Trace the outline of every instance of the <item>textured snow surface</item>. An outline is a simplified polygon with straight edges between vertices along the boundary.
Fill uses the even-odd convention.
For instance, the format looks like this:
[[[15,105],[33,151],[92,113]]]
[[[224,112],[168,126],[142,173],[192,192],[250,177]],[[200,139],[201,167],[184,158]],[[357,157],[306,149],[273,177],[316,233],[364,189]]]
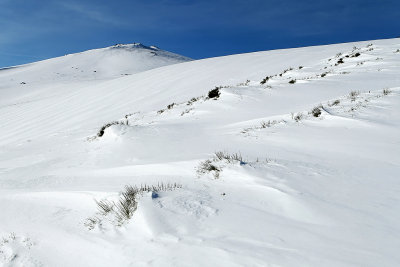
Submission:
[[[0,70],[0,266],[400,266],[400,38],[334,45],[270,51],[185,62],[190,59],[139,44],[115,46]],[[125,186],[155,185],[159,183],[176,183],[183,186],[174,190],[143,194],[138,200],[138,207],[132,218],[121,226],[106,221],[89,229],[87,219],[99,213],[95,200],[116,200]],[[241,160],[216,160],[216,151],[241,155]],[[210,99],[206,93],[218,85],[220,98]],[[207,172],[198,167],[207,160],[217,169]],[[115,122],[100,134],[102,126]],[[259,84],[268,75],[268,81]]]

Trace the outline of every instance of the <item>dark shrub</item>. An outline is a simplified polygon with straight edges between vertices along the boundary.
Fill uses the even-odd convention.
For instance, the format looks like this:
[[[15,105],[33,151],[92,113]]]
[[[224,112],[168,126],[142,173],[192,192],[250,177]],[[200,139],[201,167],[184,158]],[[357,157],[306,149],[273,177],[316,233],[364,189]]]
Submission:
[[[336,100],[331,104],[330,105],[330,106],[334,106],[339,104],[340,102],[340,100]]]
[[[319,105],[318,107],[314,107],[312,111],[311,112],[314,117],[319,117],[321,114],[321,108]]]
[[[101,128],[97,134],[98,137],[102,137],[104,134],[106,129],[113,125],[122,124],[122,123],[117,121],[113,121],[113,122],[108,123],[101,127]]]
[[[265,77],[260,83],[260,84],[264,84],[271,78],[269,76]]]
[[[220,89],[221,88],[217,87],[216,88],[209,91],[208,94],[208,98],[211,99],[216,99],[220,97]]]
[[[297,83],[296,82],[296,80],[293,79],[288,82],[291,84]]]
[[[383,89],[383,94],[386,95],[390,94],[392,91],[389,89]]]

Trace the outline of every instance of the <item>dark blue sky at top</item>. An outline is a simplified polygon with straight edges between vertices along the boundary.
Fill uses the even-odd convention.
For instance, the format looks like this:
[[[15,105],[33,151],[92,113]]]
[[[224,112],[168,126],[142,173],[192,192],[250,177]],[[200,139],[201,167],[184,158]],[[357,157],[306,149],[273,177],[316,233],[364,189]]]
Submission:
[[[155,45],[163,49],[184,55],[195,59],[264,50],[375,39],[400,37],[400,0],[279,0],[205,0],[201,1],[181,0],[119,0],[73,0],[69,1],[55,0],[0,0],[0,67],[15,65],[116,44],[139,42],[148,45]]]

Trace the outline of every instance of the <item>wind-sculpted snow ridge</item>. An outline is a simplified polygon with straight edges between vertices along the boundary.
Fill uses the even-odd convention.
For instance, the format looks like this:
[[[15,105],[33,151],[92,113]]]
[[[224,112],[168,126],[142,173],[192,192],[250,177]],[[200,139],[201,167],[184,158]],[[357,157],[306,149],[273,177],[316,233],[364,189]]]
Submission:
[[[270,51],[193,61],[158,68],[118,78],[68,81],[64,82],[47,80],[35,87],[29,81],[10,83],[4,75],[10,70],[0,71],[0,122],[0,235],[7,242],[0,242],[0,265],[63,266],[378,266],[398,266],[400,241],[400,181],[400,143],[400,66],[399,39],[392,39],[325,46]],[[139,49],[159,53],[158,48],[134,44],[105,49],[114,52]],[[26,77],[35,75],[27,67]],[[173,186],[157,188],[161,184]]]

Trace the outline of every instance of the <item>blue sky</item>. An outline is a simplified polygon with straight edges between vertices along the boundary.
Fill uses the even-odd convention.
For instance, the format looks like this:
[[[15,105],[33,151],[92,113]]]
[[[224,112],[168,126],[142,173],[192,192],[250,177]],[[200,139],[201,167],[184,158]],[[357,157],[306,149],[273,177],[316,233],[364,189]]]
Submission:
[[[127,43],[140,42],[147,45],[155,45],[163,49],[197,59],[201,58],[265,50],[373,39],[400,37],[400,0],[332,0],[328,1],[304,0],[205,0],[201,1],[181,0],[123,0],[119,1],[99,0],[64,1],[60,0],[0,0],[0,67],[15,65],[111,45],[118,43]]]

